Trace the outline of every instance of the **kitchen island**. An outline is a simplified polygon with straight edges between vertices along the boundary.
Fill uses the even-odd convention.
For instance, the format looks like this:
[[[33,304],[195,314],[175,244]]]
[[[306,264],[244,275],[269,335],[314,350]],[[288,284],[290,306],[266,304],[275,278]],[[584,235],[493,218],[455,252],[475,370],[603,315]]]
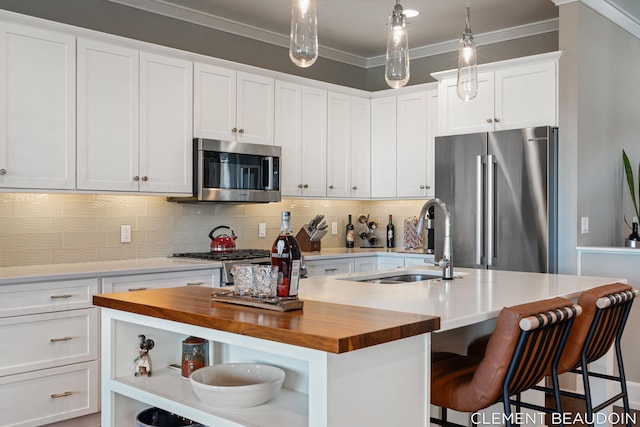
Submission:
[[[488,329],[502,307],[557,296],[576,298],[580,292],[618,279],[459,269],[455,280],[443,281],[437,278],[439,271],[422,268],[303,279],[299,294],[305,305],[303,310],[283,313],[210,301],[208,289],[187,287],[95,296],[94,303],[103,307],[102,336],[102,425],[123,425],[134,418],[136,412],[149,405],[158,406],[211,426],[266,426],[275,425],[326,426],[358,425],[375,426],[401,425],[409,427],[428,425],[431,338],[452,336],[480,324]],[[274,400],[262,406],[243,410],[214,410],[201,403],[192,391],[189,383],[168,366],[180,360],[180,341],[191,334],[210,340],[214,363],[233,362],[258,362],[281,366],[287,374],[284,387]],[[157,345],[151,352],[154,367],[152,377],[134,377],[133,361],[138,334],[153,338]],[[433,280],[392,284],[379,284],[363,281],[386,275],[416,272],[435,275]],[[439,347],[459,340],[440,339]]]

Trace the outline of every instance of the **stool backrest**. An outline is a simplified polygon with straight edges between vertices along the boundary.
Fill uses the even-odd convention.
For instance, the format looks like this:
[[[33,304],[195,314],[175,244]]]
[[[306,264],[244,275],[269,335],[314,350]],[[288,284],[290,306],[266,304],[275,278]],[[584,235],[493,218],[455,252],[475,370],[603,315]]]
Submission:
[[[634,298],[639,294],[638,290],[628,285],[620,283],[615,283],[594,288],[582,293],[577,301],[583,310],[583,314],[575,321],[567,340],[567,344],[558,363],[558,373],[563,373],[574,369],[580,365],[582,352],[584,351],[587,363],[593,362],[606,354],[616,338],[622,334]]]
[[[554,358],[559,358],[563,346],[574,318],[580,314],[581,308],[567,299],[558,297],[501,309],[495,329],[489,338],[483,358],[464,392],[474,395],[468,397],[484,402],[488,406],[500,400],[506,386],[510,395],[526,390],[543,379]]]

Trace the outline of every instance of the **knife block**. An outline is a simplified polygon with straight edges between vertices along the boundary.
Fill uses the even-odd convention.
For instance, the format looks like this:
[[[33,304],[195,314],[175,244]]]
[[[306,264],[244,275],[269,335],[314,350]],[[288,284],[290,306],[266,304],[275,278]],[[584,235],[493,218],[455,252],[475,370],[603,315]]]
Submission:
[[[306,252],[317,252],[321,251],[321,241],[311,241],[308,234],[302,227],[295,237],[300,247],[301,251]]]

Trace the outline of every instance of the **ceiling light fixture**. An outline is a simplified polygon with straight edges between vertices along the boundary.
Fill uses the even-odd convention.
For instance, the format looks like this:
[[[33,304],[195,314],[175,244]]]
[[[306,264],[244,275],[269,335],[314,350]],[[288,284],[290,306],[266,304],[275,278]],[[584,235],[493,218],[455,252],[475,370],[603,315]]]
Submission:
[[[289,56],[293,63],[298,66],[304,68],[308,67],[314,64],[317,59],[318,55],[317,19],[316,10],[316,0],[292,0],[290,43]]]
[[[408,38],[406,26],[406,17],[403,12],[403,9],[398,0],[397,1],[389,18],[387,44],[385,70],[385,79],[388,85],[393,88],[398,88],[404,86],[409,81],[410,75],[410,69],[408,43]]]
[[[466,28],[464,31],[459,43],[457,83],[457,94],[462,100],[467,101],[474,99],[478,92],[477,69],[477,59],[475,43],[473,37],[470,27],[470,7],[468,2],[466,9]]]

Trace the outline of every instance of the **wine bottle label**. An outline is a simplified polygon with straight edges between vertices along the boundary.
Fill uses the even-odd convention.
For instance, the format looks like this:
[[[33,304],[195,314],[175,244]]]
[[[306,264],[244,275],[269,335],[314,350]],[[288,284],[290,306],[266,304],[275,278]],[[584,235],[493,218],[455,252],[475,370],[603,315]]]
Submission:
[[[299,276],[300,268],[300,260],[292,260],[291,278],[289,284],[289,296],[296,296],[298,293]]]
[[[346,238],[347,242],[354,242],[355,240],[355,231],[353,230],[348,230],[346,234]]]

